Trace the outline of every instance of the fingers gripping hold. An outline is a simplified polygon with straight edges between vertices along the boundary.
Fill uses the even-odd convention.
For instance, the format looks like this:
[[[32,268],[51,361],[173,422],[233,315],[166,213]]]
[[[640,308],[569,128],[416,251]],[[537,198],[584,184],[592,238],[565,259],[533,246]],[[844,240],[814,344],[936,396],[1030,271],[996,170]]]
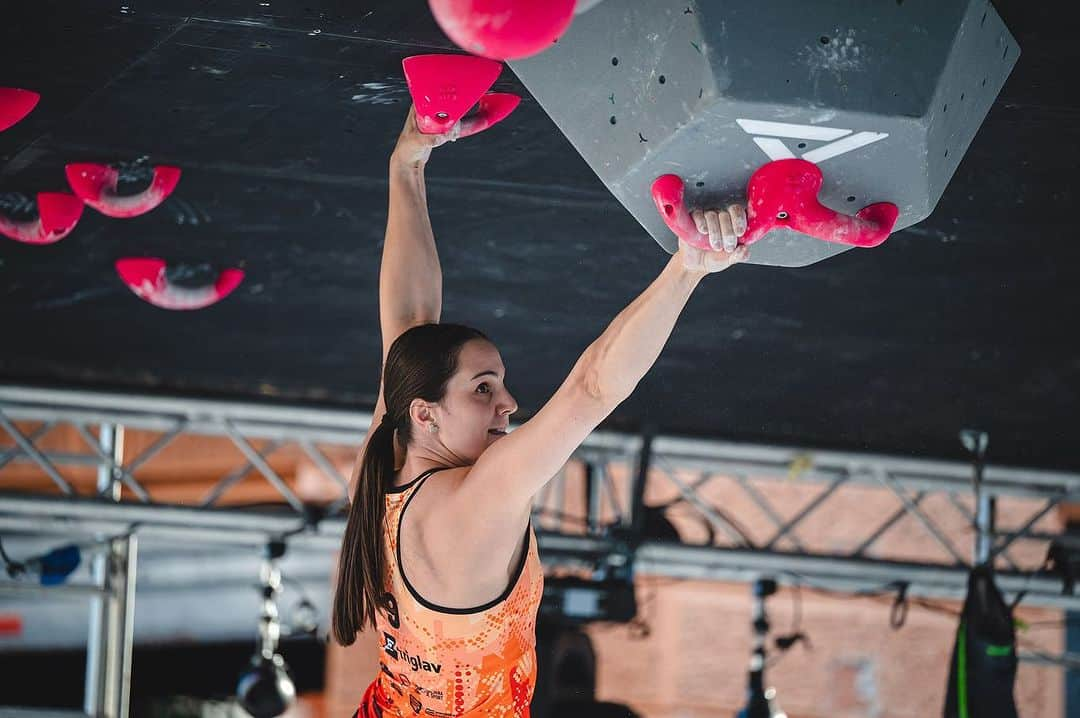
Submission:
[[[691,215],[698,232],[708,238],[709,248],[715,251],[733,252],[737,246],[739,239],[746,230],[746,219],[745,212],[739,204],[733,204],[724,210],[711,209],[707,210],[694,210]]]
[[[737,237],[741,237],[747,230],[747,218],[745,209],[741,204],[733,203],[728,208],[728,212],[732,219],[734,232]]]
[[[684,201],[685,187],[681,178],[673,173],[657,177],[652,186],[653,200],[665,223],[683,242],[703,250],[717,249],[717,233],[722,247],[732,247],[732,238],[745,245],[753,244],[774,229],[792,230],[823,241],[860,247],[874,247],[886,240],[895,225],[899,211],[895,203],[879,202],[866,206],[853,216],[838,213],[822,205],[817,197],[822,184],[822,173],[816,165],[802,159],[784,159],[766,163],[751,176],[747,189],[749,212],[732,206],[722,213],[715,213],[710,221],[710,211],[689,213]],[[731,227],[726,238],[723,216],[730,221]]]

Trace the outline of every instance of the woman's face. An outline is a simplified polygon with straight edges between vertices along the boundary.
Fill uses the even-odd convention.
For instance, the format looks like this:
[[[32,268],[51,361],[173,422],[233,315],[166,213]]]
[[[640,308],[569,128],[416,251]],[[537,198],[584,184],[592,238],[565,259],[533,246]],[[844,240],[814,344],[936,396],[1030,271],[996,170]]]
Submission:
[[[479,338],[465,342],[459,354],[457,370],[448,383],[445,395],[437,411],[439,431],[433,437],[463,464],[473,464],[485,449],[505,434],[510,417],[517,409],[517,403],[505,385],[505,370],[499,352],[491,343]]]

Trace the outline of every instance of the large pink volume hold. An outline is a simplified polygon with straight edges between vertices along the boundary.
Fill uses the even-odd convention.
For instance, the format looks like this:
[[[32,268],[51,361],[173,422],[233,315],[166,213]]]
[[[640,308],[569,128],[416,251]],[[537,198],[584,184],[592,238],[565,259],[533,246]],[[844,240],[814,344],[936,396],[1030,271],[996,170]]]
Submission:
[[[473,54],[497,60],[512,60],[534,55],[550,47],[565,31],[573,18],[576,0],[430,0],[429,4],[437,22],[450,39],[463,49]]]
[[[823,180],[821,170],[814,164],[802,159],[784,159],[766,163],[752,175],[747,188],[747,230],[740,240],[741,245],[751,245],[775,229],[786,228],[828,242],[859,247],[875,247],[887,239],[896,223],[899,211],[895,203],[881,202],[868,205],[852,216],[839,213],[822,205],[818,199]],[[657,178],[652,185],[652,197],[667,226],[679,237],[690,245],[706,250],[710,249],[709,236],[698,231],[684,200],[684,182],[678,175],[668,174]]]

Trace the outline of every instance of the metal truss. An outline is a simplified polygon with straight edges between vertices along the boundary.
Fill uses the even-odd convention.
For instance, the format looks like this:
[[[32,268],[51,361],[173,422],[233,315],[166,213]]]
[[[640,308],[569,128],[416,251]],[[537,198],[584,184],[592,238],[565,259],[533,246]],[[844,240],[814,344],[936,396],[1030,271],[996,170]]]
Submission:
[[[1076,544],[1076,540],[1062,534],[1052,512],[1064,502],[1080,501],[1080,474],[986,465],[977,451],[967,463],[661,436],[639,436],[596,431],[585,442],[565,468],[537,497],[533,513],[543,558],[548,567],[603,569],[629,565],[632,574],[743,582],[768,574],[781,582],[854,593],[891,588],[909,596],[962,598],[972,563],[994,561],[999,588],[1009,597],[1025,591],[1024,605],[1080,610],[1080,597],[1064,593],[1062,578],[1039,570],[1050,543]],[[134,584],[135,536],[150,535],[221,544],[262,544],[274,536],[336,549],[343,530],[349,483],[327,455],[332,449],[357,449],[372,416],[363,412],[0,385],[0,532],[83,535],[110,541],[94,587],[57,587],[93,593],[100,590],[97,627],[92,626],[90,648],[130,658],[130,635],[124,636],[122,609]],[[243,459],[223,475],[197,508],[159,503],[139,476],[165,448],[181,436],[225,437]],[[286,448],[301,453],[340,493],[315,515],[268,459]],[[850,516],[842,545],[817,546],[804,529],[820,514],[852,493],[894,503],[885,513]],[[255,471],[281,496],[279,512],[224,508],[219,502],[225,491]],[[115,690],[128,671],[116,661],[87,675],[87,714],[124,715]],[[688,512],[709,534],[704,541],[664,540],[649,533],[647,518],[660,510]],[[888,532],[913,522],[938,555],[935,560],[913,561],[892,555]],[[41,475],[41,493],[5,492],[4,466],[31,463]],[[54,451],[42,447],[50,431],[63,424],[73,427],[86,445],[82,451]],[[156,438],[137,455],[124,457],[122,442],[125,429],[152,433]],[[66,474],[74,467],[95,467],[98,478],[94,491],[80,493]],[[732,505],[752,507],[755,519],[733,515]],[[668,496],[663,507],[647,505],[645,496]],[[996,515],[1013,516],[1012,526],[996,527]],[[1053,531],[1038,530],[1040,524],[1053,523]],[[783,492],[800,493],[796,504]]]
[[[980,513],[988,558],[995,560],[1003,591],[1027,590],[1026,604],[1076,609],[1080,599],[1063,595],[1060,579],[1032,574],[1042,565],[1023,564],[1009,552],[1022,543],[1039,546],[1042,556],[1051,541],[1073,543],[1068,536],[1036,531],[1037,524],[1064,502],[1080,501],[1080,474],[995,466],[982,470],[981,490],[985,505],[971,506],[974,470],[972,464],[662,436],[646,437],[597,431],[578,449],[570,465],[538,495],[533,515],[553,560],[603,556],[616,543],[632,542],[638,571],[676,577],[739,580],[765,572],[868,585],[902,581],[925,589],[927,596],[962,596],[968,569],[976,556],[958,543],[978,534]],[[267,461],[271,453],[295,448],[341,492],[326,508],[322,529],[331,544],[347,501],[348,481],[325,453],[334,448],[356,449],[368,427],[371,414],[339,410],[0,386],[0,492],[4,491],[4,467],[10,463],[32,463],[67,501],[0,493],[0,529],[124,528],[129,512],[142,531],[167,530],[200,534],[203,540],[239,543],[269,534],[259,521],[205,519],[224,512],[218,501],[228,488],[253,471],[261,475],[297,519],[311,518],[303,502]],[[199,505],[207,514],[187,508],[183,522],[170,519],[181,509],[157,502],[138,477],[141,469],[178,437],[191,435],[226,437],[244,460],[224,474]],[[885,515],[866,516],[846,539],[850,546],[825,552],[815,549],[798,532],[829,504],[853,489],[892,496],[896,507]],[[698,515],[714,535],[707,546],[655,541],[632,530],[642,526],[645,494],[665,492]],[[885,534],[903,521],[915,521],[939,549],[939,560],[923,562],[890,560]],[[759,539],[748,534],[745,517],[736,517],[708,496],[709,486],[723,482],[726,503],[735,493],[755,507],[771,530]],[[72,425],[86,443],[84,451],[55,452],[37,446],[54,427]],[[777,508],[767,494],[777,486],[815,488],[796,510]],[[156,439],[137,455],[123,460],[120,448],[125,428],[156,433]],[[1022,502],[1031,511],[1019,525],[1000,530],[985,522],[1011,503]],[[79,494],[63,472],[77,466],[98,468],[97,492]],[[922,507],[945,499],[956,513],[948,527]],[[569,516],[564,509],[575,495],[581,512]],[[115,503],[125,487],[125,502]]]

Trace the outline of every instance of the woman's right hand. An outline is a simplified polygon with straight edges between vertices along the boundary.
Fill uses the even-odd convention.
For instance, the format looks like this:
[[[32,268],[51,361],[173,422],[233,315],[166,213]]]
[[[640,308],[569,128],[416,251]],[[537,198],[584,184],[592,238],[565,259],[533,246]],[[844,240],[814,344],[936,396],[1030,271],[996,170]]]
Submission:
[[[457,122],[448,132],[441,134],[425,134],[420,132],[417,126],[415,115],[415,104],[410,109],[404,125],[392,155],[392,159],[406,165],[417,168],[423,167],[430,157],[431,150],[448,142],[456,141],[460,135],[462,122]]]

